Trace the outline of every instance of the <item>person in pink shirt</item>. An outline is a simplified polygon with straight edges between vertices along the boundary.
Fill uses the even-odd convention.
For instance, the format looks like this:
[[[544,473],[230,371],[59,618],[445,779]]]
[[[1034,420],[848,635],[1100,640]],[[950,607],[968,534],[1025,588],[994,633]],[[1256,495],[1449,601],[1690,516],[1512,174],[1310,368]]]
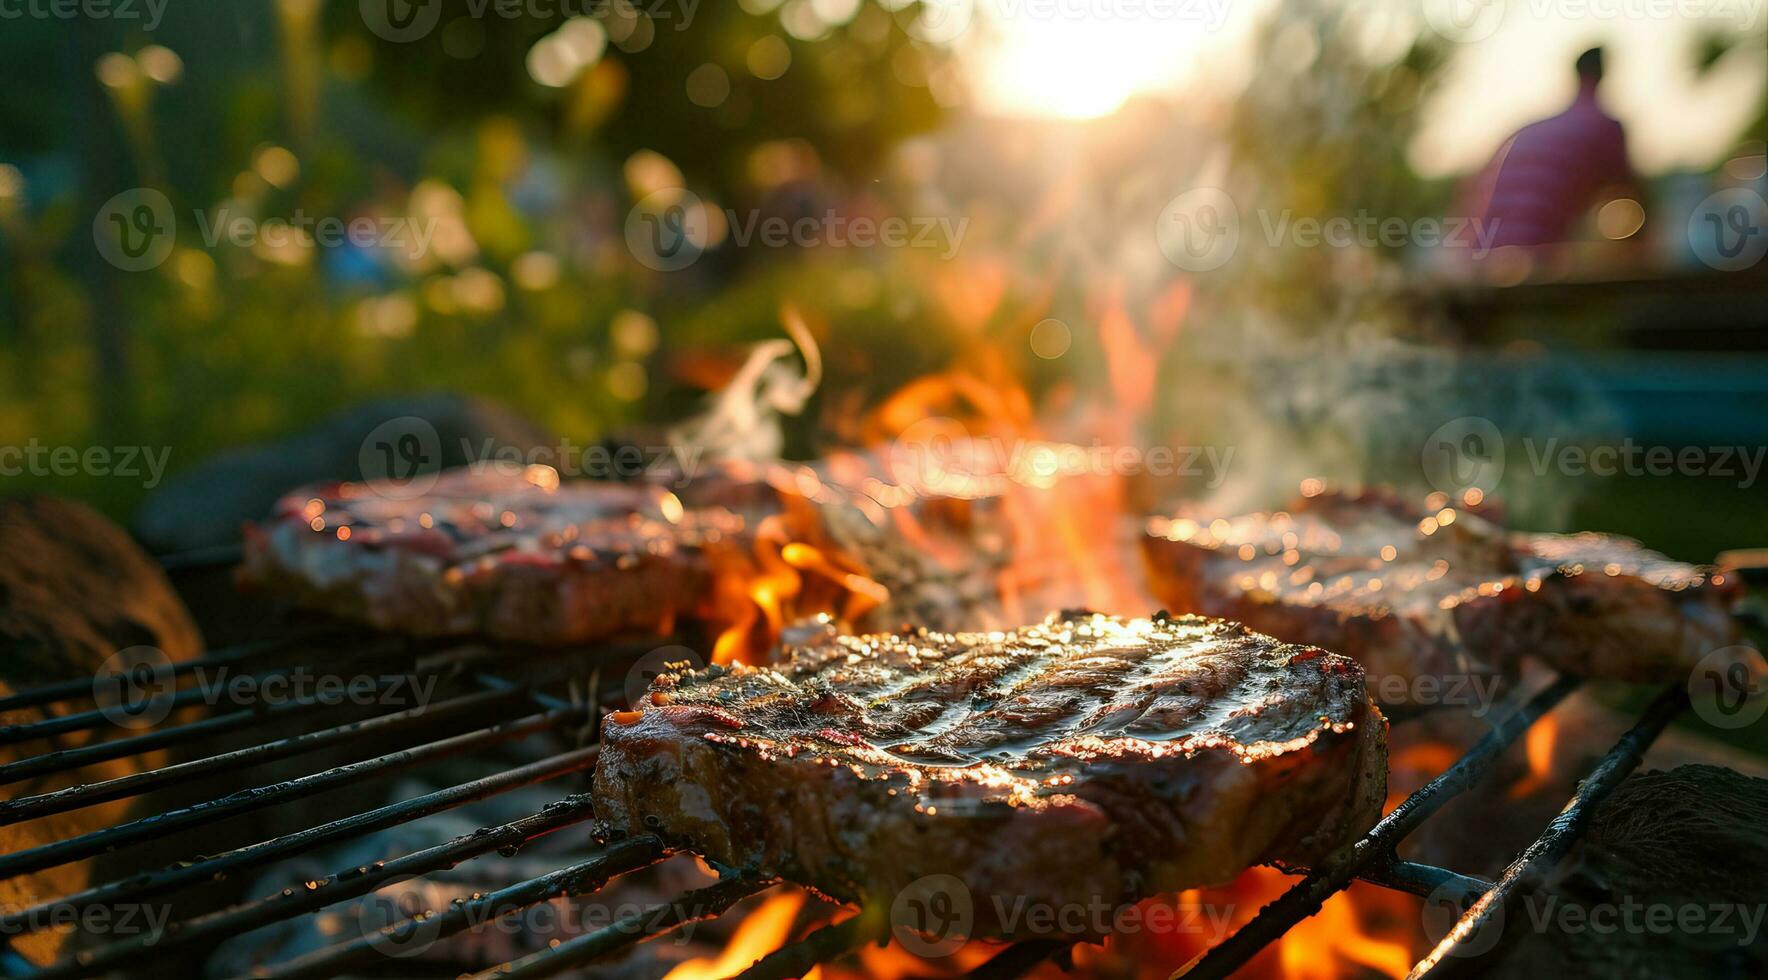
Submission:
[[[1516,246],[1535,247],[1566,241],[1587,209],[1610,196],[1613,190],[1637,185],[1627,155],[1624,127],[1598,105],[1598,89],[1603,76],[1603,53],[1600,47],[1587,50],[1577,58],[1578,92],[1571,105],[1560,114],[1524,126],[1501,146],[1473,189],[1469,212],[1490,237],[1490,247]]]

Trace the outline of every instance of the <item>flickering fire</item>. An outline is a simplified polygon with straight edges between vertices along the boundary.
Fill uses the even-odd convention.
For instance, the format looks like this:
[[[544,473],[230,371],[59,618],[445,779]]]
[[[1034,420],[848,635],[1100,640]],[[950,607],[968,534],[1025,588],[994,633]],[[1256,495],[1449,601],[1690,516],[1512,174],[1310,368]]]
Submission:
[[[1034,414],[1034,400],[1003,350],[980,342],[950,370],[916,379],[864,414],[843,403],[831,427],[862,449],[832,453],[816,466],[764,466],[762,478],[783,493],[786,511],[759,523],[752,552],[725,558],[733,563],[720,578],[728,624],[717,639],[715,661],[764,661],[784,630],[803,617],[824,613],[846,628],[889,628],[884,615],[905,615],[920,573],[951,568],[987,580],[979,607],[962,610],[968,629],[1020,624],[1061,606],[1084,605],[1129,615],[1153,610],[1134,562],[1121,561],[1119,543],[1144,491],[1121,473],[1097,469]],[[1249,963],[1247,976],[1298,978],[1405,975],[1426,947],[1418,898],[1358,882]],[[1200,956],[1294,884],[1293,875],[1259,866],[1224,888],[1192,890],[1142,902],[1176,911],[1187,929],[1124,931],[1070,950],[1071,975],[1162,979]],[[1149,344],[1115,299],[1096,312],[1117,402],[1080,417],[1081,427],[1120,445],[1135,445],[1157,387]],[[1000,941],[973,940],[946,957],[927,960],[892,940],[868,943],[812,972],[820,980],[964,975],[1009,947]],[[670,979],[732,975],[792,939],[792,923],[805,914],[802,893],[781,892],[754,912],[718,957],[691,961],[670,972]],[[832,500],[878,529],[877,539],[921,562],[900,590],[885,564],[899,556],[867,554],[864,542],[828,519]],[[1445,770],[1460,753],[1450,745],[1427,741],[1394,747],[1394,770],[1420,783]],[[1154,333],[1169,340],[1183,318],[1189,295],[1181,290],[1163,300]],[[979,560],[975,540],[998,531],[1005,537],[1004,561],[991,567]],[[1551,753],[1530,736],[1531,763],[1544,769]],[[987,297],[964,292],[953,303],[988,303]],[[1031,976],[1059,976],[1058,966],[1044,963]],[[857,912],[844,906],[828,922]]]
[[[1549,715],[1534,724],[1526,734],[1524,744],[1525,757],[1528,767],[1527,773],[1510,787],[1509,796],[1514,799],[1531,795],[1545,786],[1554,769],[1555,751],[1558,741],[1558,719]]]
[[[664,980],[718,980],[735,975],[763,956],[783,946],[790,937],[792,927],[805,900],[804,893],[786,887],[765,898],[760,906],[747,913],[728,942],[716,956],[690,959],[682,962],[665,975]]]

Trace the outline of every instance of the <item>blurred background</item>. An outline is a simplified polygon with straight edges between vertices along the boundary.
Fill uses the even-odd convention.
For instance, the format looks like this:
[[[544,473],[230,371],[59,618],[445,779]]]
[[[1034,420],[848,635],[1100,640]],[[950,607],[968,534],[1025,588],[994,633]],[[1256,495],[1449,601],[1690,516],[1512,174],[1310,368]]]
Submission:
[[[782,431],[788,458],[877,439],[922,414],[1035,419],[1039,434],[1090,442],[1233,448],[1233,466],[1184,476],[1171,491],[1268,498],[1306,476],[1421,484],[1419,445],[1456,418],[1491,419],[1511,439],[1503,494],[1519,523],[1628,531],[1682,558],[1765,541],[1743,463],[1768,439],[1768,292],[1761,261],[1768,67],[1761,2],[1614,3],[1519,0],[160,0],[102,3],[7,0],[0,53],[0,446],[168,449],[163,478],[15,454],[5,485],[75,495],[126,521],[157,490],[224,451],[288,437],[363,400],[449,391],[493,400],[580,444],[623,438],[686,418],[734,378],[750,347],[798,321],[821,355],[821,387]],[[1598,105],[1624,128],[1624,155],[1592,175],[1583,137],[1542,150],[1548,171],[1497,207],[1491,189],[1512,133],[1575,103],[1580,52],[1603,47]],[[1733,473],[1582,472],[1554,456],[1571,444],[1628,443],[1738,450]],[[1548,194],[1560,226],[1543,241],[1489,235],[1521,196]]]

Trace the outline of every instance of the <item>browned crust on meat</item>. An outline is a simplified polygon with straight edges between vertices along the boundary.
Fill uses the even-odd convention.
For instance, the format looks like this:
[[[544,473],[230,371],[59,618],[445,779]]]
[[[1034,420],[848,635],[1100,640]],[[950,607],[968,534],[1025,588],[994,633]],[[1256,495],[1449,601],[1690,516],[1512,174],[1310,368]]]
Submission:
[[[1469,674],[1509,678],[1523,655],[1536,655],[1557,668],[1584,675],[1639,681],[1678,681],[1710,650],[1738,641],[1731,612],[1740,584],[1713,569],[1674,562],[1627,539],[1598,534],[1556,535],[1510,532],[1459,508],[1408,509],[1389,493],[1355,495],[1324,494],[1298,500],[1282,511],[1221,517],[1196,509],[1150,520],[1142,545],[1153,592],[1175,609],[1231,617],[1286,640],[1326,646],[1359,660],[1375,677],[1438,678]]]
[[[686,511],[664,490],[612,484],[563,484],[545,467],[519,471],[491,469],[445,473],[432,492],[406,499],[379,495],[370,485],[350,484],[305,488],[283,497],[270,521],[247,530],[241,580],[315,608],[391,631],[420,635],[481,634],[498,640],[547,645],[578,643],[630,632],[667,630],[676,615],[699,611],[710,596],[711,559],[706,551],[737,538],[742,520],[722,511]]]
[[[927,875],[954,874],[972,892],[979,930],[1004,932],[994,899],[1053,904],[1130,902],[1159,892],[1226,882],[1250,865],[1274,861],[1307,864],[1373,825],[1385,791],[1385,721],[1363,695],[1361,672],[1352,661],[1314,649],[1282,644],[1232,623],[1193,617],[1123,620],[1075,612],[1018,631],[966,634],[915,632],[823,639],[788,651],[778,669],[733,668],[660,676],[642,710],[609,716],[596,775],[599,832],[608,836],[655,831],[718,862],[772,871],[841,899],[889,901],[907,885]]]

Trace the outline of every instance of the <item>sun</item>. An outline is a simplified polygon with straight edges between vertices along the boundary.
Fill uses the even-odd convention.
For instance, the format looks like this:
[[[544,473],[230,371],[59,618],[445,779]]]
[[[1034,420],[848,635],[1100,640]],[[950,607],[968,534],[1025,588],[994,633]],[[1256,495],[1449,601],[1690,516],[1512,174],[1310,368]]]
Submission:
[[[1219,27],[1203,16],[1162,15],[1159,10],[1179,11],[1187,5],[1124,5],[1118,14],[1103,14],[1111,5],[1059,4],[1045,5],[1014,4],[1004,8],[979,4],[979,16],[989,17],[988,30],[978,32],[959,51],[967,66],[980,111],[990,114],[1084,119],[1108,115],[1136,94],[1174,89],[1185,79],[1197,54]],[[1210,6],[1201,4],[1188,9],[1205,12]]]

